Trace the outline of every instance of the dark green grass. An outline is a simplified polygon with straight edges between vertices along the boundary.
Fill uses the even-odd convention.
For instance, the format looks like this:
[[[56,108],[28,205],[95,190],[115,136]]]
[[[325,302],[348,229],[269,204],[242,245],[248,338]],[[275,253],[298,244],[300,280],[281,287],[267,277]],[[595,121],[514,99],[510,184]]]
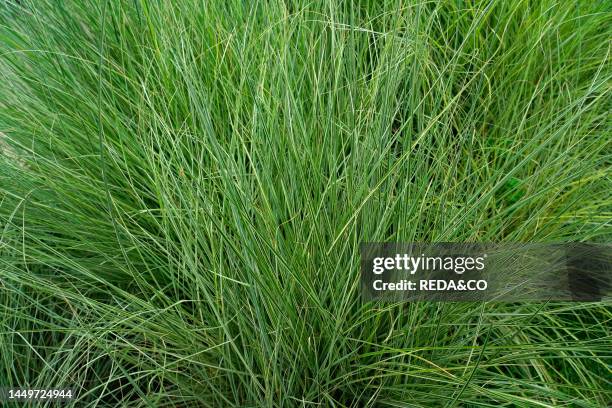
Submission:
[[[500,1],[401,2],[397,1],[244,1],[36,1],[1,1],[0,7],[0,386],[77,387],[76,406],[461,407],[602,407],[610,402],[610,303],[471,304],[361,304],[358,287],[360,241],[481,241],[486,242],[611,241],[610,116],[612,9],[606,2]]]

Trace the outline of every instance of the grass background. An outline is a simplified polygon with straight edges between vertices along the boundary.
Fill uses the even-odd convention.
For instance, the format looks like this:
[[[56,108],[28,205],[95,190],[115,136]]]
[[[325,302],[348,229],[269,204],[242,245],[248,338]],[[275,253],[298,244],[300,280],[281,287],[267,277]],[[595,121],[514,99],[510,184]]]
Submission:
[[[180,1],[4,1],[0,3],[0,358],[0,386],[77,387],[76,406],[459,407],[604,407],[612,400],[610,380],[610,303],[463,303],[364,304],[359,299],[358,246],[361,241],[611,242],[610,111],[612,8],[609,2],[509,1]]]

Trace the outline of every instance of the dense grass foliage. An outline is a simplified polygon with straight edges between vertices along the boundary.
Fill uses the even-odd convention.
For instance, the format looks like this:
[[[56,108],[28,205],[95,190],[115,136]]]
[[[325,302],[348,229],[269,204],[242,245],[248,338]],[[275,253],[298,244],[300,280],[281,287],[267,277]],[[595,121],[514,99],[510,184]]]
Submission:
[[[610,131],[612,3],[601,1],[281,1],[4,0],[0,8],[0,386],[77,387],[77,406],[460,407],[601,407],[610,402],[610,303],[432,303],[390,304],[362,303],[359,294],[359,243],[363,241],[488,242],[611,241]]]

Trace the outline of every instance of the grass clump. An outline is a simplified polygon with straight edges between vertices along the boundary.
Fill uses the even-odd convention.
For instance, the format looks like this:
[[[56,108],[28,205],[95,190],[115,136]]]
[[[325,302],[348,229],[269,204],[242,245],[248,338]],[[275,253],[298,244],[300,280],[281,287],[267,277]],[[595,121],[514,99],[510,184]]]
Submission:
[[[38,0],[0,3],[0,386],[47,387],[72,386],[77,390],[76,406],[153,406],[510,407],[605,406],[609,401],[610,303],[478,304],[363,304],[358,295],[358,246],[363,241],[486,242],[609,241],[612,204],[610,197],[610,46],[612,11],[606,2],[456,1],[426,2],[370,1],[171,2]]]

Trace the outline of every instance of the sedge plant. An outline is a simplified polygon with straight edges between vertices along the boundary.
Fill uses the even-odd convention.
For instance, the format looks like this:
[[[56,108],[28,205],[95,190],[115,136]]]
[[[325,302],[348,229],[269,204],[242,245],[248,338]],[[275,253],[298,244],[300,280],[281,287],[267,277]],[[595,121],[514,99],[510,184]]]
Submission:
[[[360,242],[610,242],[612,212],[610,131],[612,4],[602,1],[335,1],[287,1],[5,0],[0,5],[0,386],[36,388],[73,387],[72,406],[281,407],[604,407],[612,400],[610,381],[610,302],[468,303],[382,303],[361,301],[359,281]]]

